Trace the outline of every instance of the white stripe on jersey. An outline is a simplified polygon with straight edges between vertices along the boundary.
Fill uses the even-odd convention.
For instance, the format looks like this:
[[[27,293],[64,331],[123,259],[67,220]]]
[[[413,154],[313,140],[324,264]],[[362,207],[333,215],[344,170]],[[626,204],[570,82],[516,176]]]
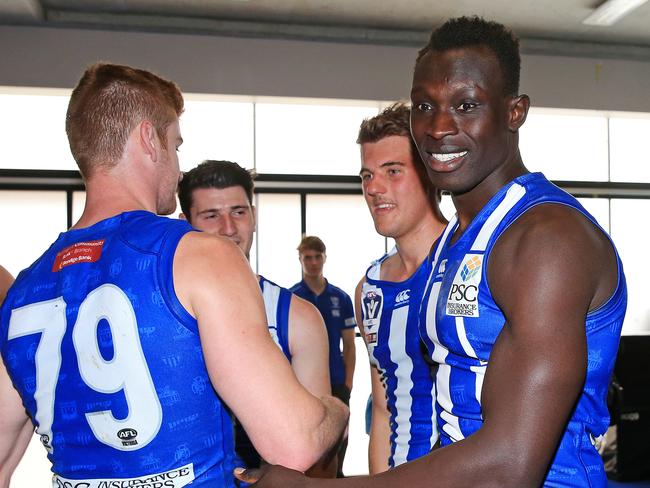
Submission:
[[[515,183],[508,190],[504,198],[484,223],[473,244],[471,250],[474,251],[485,251],[488,242],[494,231],[510,209],[525,195],[526,191],[524,187]]]
[[[413,362],[405,352],[406,348],[406,325],[408,317],[409,306],[403,306],[393,311],[391,318],[390,329],[388,341],[391,361],[397,365],[395,372],[398,385],[394,392],[396,400],[395,406],[398,413],[395,419],[396,426],[395,451],[393,458],[395,467],[406,462],[409,449],[409,444],[411,437],[411,429],[410,416],[412,409],[412,398],[410,393],[413,387],[411,376],[413,369]]]
[[[431,357],[436,362],[442,364],[448,353],[448,349],[441,345],[438,339],[435,320],[437,307],[437,299],[441,285],[441,281],[433,283],[429,296],[429,300],[427,304],[426,325],[427,334],[434,346],[434,350]]]
[[[482,404],[481,400],[482,388],[486,370],[487,366],[487,362],[483,361],[480,361],[481,365],[479,366],[470,366],[470,370],[475,373],[475,392],[476,400],[481,404]],[[481,409],[481,418],[483,418],[482,413]]]
[[[267,322],[269,326],[278,327],[277,320],[277,310],[280,293],[280,288],[275,286],[269,286],[266,283],[262,292],[264,300]]]
[[[454,443],[465,438],[464,437],[459,426],[459,421],[457,416],[451,413],[451,408],[452,404],[449,394],[449,378],[451,369],[449,365],[440,365],[438,372],[439,376],[441,371],[444,371],[442,379],[446,390],[444,394],[438,389],[438,400],[443,408],[441,414],[441,418],[444,422],[442,428]],[[445,403],[449,403],[449,408],[447,409],[440,400],[443,395],[445,398]]]
[[[464,319],[462,316],[457,316],[455,319],[456,331],[460,342],[462,346],[464,351],[468,356],[473,358],[478,359],[476,353],[471,345],[467,336],[465,328]]]

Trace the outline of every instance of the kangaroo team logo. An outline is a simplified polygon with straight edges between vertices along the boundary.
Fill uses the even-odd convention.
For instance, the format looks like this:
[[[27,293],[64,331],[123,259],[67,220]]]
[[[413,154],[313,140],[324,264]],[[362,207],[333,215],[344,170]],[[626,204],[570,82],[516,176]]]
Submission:
[[[482,274],[483,255],[475,254],[467,254],[458,269],[448,295],[446,307],[446,314],[452,316],[479,317],[478,292]]]

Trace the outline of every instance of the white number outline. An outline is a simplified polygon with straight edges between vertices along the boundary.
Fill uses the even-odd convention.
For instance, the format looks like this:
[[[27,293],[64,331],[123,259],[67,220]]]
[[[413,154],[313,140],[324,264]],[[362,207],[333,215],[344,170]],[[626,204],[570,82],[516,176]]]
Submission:
[[[73,343],[82,380],[90,388],[101,393],[113,393],[124,391],[129,413],[125,419],[117,420],[110,410],[85,413],[90,429],[99,441],[118,450],[129,451],[143,448],[155,438],[162,423],[162,408],[142,349],[134,310],[126,294],[116,285],[104,284],[89,293],[80,306],[72,332]],[[55,299],[32,304],[13,310],[9,321],[8,340],[38,333],[42,334],[34,357],[36,368],[36,389],[34,395],[36,406],[35,419],[40,426],[36,429],[49,453],[54,452],[51,444],[56,390],[62,359],[61,345],[67,326],[65,301],[60,297]],[[113,340],[113,357],[109,362],[104,359],[99,349],[97,330],[99,323],[104,319],[109,324]],[[124,440],[117,435],[122,429],[136,430],[137,436],[127,435]]]

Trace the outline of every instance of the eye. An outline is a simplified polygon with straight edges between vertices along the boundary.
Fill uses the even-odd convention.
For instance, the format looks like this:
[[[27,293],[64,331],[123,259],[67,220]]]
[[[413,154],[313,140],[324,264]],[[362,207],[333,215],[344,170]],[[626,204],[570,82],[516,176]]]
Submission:
[[[415,108],[419,111],[423,112],[427,112],[432,110],[432,105],[426,102],[422,102],[414,105]]]
[[[360,176],[361,180],[364,181],[370,181],[370,180],[372,177],[373,176],[369,173],[362,173]]]
[[[399,175],[401,172],[402,171],[398,168],[392,168],[388,169],[388,174],[392,176]]]
[[[478,105],[477,103],[469,101],[464,101],[458,106],[457,111],[462,112],[469,112],[475,109]]]

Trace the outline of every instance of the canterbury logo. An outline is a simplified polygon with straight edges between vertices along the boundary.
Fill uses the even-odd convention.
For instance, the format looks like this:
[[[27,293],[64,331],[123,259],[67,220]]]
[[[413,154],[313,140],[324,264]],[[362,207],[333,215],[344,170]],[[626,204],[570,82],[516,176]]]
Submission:
[[[395,299],[395,303],[397,304],[408,301],[410,297],[409,298],[410,289],[407,289],[402,291],[397,295]]]

